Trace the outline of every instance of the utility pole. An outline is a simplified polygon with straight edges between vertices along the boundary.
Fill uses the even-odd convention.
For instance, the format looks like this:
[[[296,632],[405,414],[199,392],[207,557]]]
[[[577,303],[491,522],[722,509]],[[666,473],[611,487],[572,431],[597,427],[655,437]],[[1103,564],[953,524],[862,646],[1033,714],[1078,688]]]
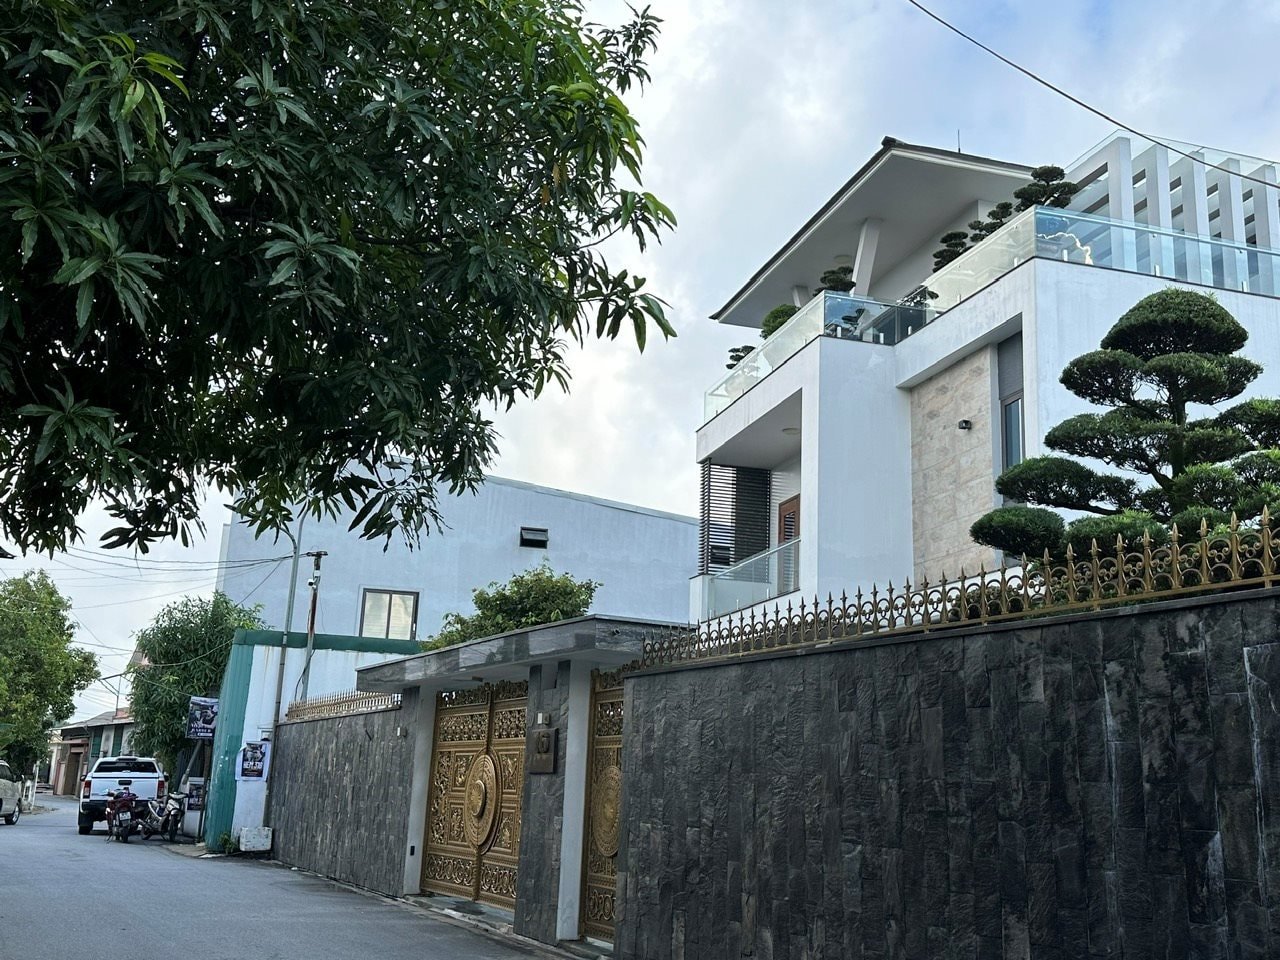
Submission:
[[[287,530],[284,531],[292,543],[293,551],[288,589],[287,604],[284,631],[281,638],[277,672],[274,706],[271,723],[269,752],[275,750],[276,733],[281,719],[283,688],[288,650],[288,644],[293,625],[293,620],[302,531],[306,516],[305,511],[300,516],[296,536]],[[273,779],[268,769],[265,789],[263,822],[266,827],[271,824],[270,805]]]
[[[314,649],[315,627],[320,579],[321,562],[323,557],[327,555],[327,551],[313,551],[306,554],[314,559],[312,576],[308,582],[311,592],[306,652],[301,678],[301,699],[306,700],[308,696],[309,672]]]

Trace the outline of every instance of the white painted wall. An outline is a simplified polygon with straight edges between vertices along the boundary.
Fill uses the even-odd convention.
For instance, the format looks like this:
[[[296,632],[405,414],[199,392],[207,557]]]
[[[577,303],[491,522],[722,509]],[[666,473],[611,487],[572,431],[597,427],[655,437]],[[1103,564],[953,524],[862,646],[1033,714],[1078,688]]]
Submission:
[[[437,631],[446,612],[471,612],[471,591],[547,561],[553,570],[602,582],[591,611],[627,617],[682,621],[687,608],[687,578],[696,571],[697,523],[695,519],[492,477],[474,494],[442,498],[443,532],[432,531],[413,552],[396,539],[384,552],[383,543],[366,541],[346,529],[348,520],[321,522],[309,519],[302,525],[301,551],[325,550],[318,607],[317,632],[358,635],[363,589],[370,588],[419,592],[417,639],[424,639]],[[289,587],[289,562],[283,561],[272,571],[259,567],[225,573],[220,587],[234,599],[263,604],[262,616],[269,626],[283,628]],[[283,556],[292,552],[287,538],[255,540],[251,528],[234,524],[225,535],[222,562]],[[292,630],[305,632],[311,560],[304,556],[299,570]],[[520,526],[547,527],[550,545],[547,550],[519,547]],[[312,669],[311,693],[325,692]],[[354,678],[346,678],[339,689],[349,689]]]
[[[910,404],[908,392],[895,387],[897,372],[893,348],[821,337],[818,389],[813,391],[815,431],[804,434],[817,442],[806,443],[801,523],[806,545],[801,550],[814,558],[817,567],[810,572],[802,563],[801,593],[811,599],[815,594],[822,600],[883,579],[887,570],[896,577],[909,577],[912,567],[910,440]],[[806,501],[817,508],[803,511]]]

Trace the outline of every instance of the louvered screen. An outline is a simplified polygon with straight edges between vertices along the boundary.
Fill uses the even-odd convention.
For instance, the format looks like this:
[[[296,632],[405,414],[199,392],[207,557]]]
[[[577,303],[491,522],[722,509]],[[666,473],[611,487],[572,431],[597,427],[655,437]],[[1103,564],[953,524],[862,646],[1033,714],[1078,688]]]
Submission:
[[[768,548],[771,518],[770,501],[771,472],[767,469],[740,467],[704,462],[702,466],[700,501],[701,520],[699,570],[704,574],[716,572]]]

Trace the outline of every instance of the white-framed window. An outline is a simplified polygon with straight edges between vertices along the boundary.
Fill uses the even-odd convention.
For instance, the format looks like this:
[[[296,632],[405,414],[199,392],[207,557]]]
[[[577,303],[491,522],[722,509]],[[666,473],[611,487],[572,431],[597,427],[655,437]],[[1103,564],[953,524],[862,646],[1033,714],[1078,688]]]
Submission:
[[[415,592],[365,588],[363,592],[360,628],[360,636],[377,638],[411,640],[416,638],[416,628],[419,594]]]

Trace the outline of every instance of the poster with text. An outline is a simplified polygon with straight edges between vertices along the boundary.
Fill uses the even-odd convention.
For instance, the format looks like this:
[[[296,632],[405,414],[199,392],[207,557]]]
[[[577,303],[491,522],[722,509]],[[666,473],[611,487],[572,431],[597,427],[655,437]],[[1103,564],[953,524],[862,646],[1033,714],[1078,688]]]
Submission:
[[[266,741],[246,741],[241,752],[239,774],[237,779],[246,780],[260,780],[265,778],[267,747]]]
[[[200,740],[213,740],[219,702],[217,698],[197,697],[190,697],[189,702],[186,738]]]

